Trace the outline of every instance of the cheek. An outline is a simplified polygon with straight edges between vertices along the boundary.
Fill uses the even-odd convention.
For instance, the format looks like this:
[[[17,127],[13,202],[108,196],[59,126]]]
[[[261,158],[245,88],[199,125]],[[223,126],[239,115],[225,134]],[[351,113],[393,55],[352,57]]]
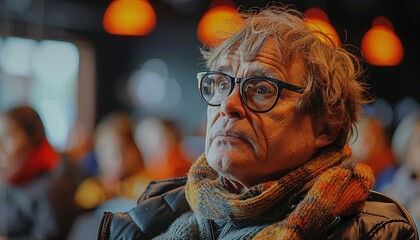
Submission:
[[[26,138],[22,136],[23,137],[13,137],[9,139],[4,146],[5,154],[9,159],[9,161],[14,162],[12,161],[18,160],[24,157],[26,154],[29,148],[29,144]]]
[[[205,146],[205,152],[207,156],[207,154],[209,149],[209,145],[210,143],[208,137],[209,139],[209,134],[210,130],[214,124],[216,120],[219,116],[220,115],[219,108],[217,107],[210,107],[210,105],[207,109],[207,123],[206,127]]]
[[[275,116],[264,121],[264,128],[262,131],[262,133],[266,139],[269,150],[277,149],[283,146],[287,139],[293,138],[293,134],[295,130],[293,130],[293,126],[289,123],[294,121],[287,116],[281,117]]]
[[[267,154],[268,154],[267,158],[270,159],[294,159],[293,163],[281,163],[286,165],[300,164],[305,161],[310,157],[309,150],[313,148],[314,137],[311,126],[310,121],[305,119],[300,119],[297,118],[293,119],[288,119],[284,121],[278,121],[274,124],[267,131],[267,143],[268,149]],[[301,151],[304,149],[308,149],[308,154],[306,154],[306,151]]]

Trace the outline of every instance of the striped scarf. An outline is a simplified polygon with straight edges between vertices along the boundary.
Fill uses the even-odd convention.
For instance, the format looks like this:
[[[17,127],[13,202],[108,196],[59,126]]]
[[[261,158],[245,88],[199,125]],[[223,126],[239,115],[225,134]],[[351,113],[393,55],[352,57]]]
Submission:
[[[371,187],[374,183],[374,177],[370,168],[351,159],[351,149],[347,146],[340,150],[333,148],[326,149],[306,164],[292,171],[280,179],[260,184],[255,186],[245,193],[241,194],[230,193],[224,188],[223,183],[217,172],[208,165],[204,155],[199,158],[193,165],[190,170],[186,187],[186,198],[194,213],[206,219],[232,219],[236,220],[262,216],[274,208],[281,209],[288,205],[290,199],[295,197],[300,193],[307,193],[299,201],[293,210],[285,209],[285,217],[260,231],[253,239],[273,238],[278,239],[308,239],[324,227],[333,221],[336,216],[343,216],[355,213],[362,208]]]

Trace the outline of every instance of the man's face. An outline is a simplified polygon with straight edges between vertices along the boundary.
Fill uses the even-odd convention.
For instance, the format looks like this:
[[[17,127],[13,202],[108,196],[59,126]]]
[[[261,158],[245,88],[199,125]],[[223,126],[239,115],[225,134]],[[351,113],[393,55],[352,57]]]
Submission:
[[[303,164],[309,160],[320,146],[316,132],[316,125],[311,116],[298,111],[297,104],[300,94],[283,89],[276,105],[273,109],[265,113],[256,113],[247,108],[241,100],[238,83],[231,94],[222,103],[220,107],[208,107],[208,112],[205,154],[209,165],[236,187],[245,189],[262,182],[275,179],[283,175],[292,169]],[[255,75],[273,77],[298,86],[304,86],[302,78],[304,69],[303,62],[298,58],[293,58],[281,66],[279,62],[280,57],[275,49],[273,40],[269,39],[262,48],[256,58],[251,62],[241,62],[236,51],[220,62],[218,69],[211,69],[224,72],[232,76],[240,77],[257,76]]]

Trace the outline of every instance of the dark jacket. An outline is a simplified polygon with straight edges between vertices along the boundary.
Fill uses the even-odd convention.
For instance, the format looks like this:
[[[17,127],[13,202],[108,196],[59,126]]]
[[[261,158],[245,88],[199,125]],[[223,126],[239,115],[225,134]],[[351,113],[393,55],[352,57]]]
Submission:
[[[57,227],[54,218],[55,215],[51,206],[51,201],[49,201],[48,192],[51,186],[54,175],[54,173],[46,173],[21,186],[13,186],[9,184],[0,182],[0,239],[18,239],[39,240],[50,239],[50,237],[57,234]]]
[[[108,212],[104,213],[99,229],[98,235],[98,239],[102,240],[111,239],[150,239],[165,231],[172,222],[185,212],[190,210],[184,194],[184,187],[186,182],[186,178],[172,179],[152,182],[138,201],[138,206],[125,213],[112,213]],[[353,216],[341,218],[339,217],[324,229],[321,230],[317,239],[384,239],[388,240],[393,239],[418,239],[416,227],[413,220],[404,207],[390,198],[378,192],[371,191],[370,196],[361,212]]]

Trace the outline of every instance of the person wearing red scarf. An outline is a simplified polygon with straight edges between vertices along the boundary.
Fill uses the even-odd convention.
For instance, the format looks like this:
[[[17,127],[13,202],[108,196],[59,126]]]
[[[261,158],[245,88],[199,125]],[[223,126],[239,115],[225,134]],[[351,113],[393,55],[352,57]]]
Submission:
[[[37,112],[32,108],[28,106],[20,106],[7,111],[0,115],[0,232],[1,237],[11,238],[15,237],[35,239],[46,239],[55,233],[56,228],[52,214],[48,199],[48,194],[54,175],[60,164],[60,156],[53,148],[47,140],[44,127],[41,119]]]

